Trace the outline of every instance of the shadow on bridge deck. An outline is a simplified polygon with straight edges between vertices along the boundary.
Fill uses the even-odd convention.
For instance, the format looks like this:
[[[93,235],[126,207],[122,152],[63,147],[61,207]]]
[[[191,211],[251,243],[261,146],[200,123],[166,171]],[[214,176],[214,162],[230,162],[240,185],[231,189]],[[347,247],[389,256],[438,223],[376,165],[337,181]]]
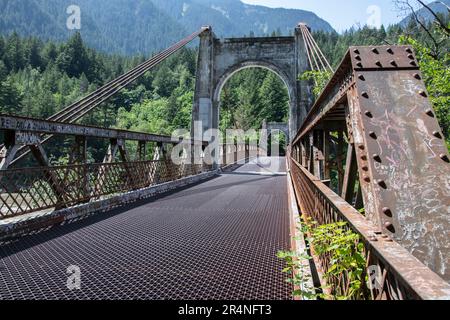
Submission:
[[[292,289],[281,272],[284,263],[276,257],[277,250],[289,249],[289,219],[285,176],[267,175],[271,170],[275,173],[284,171],[284,158],[273,159],[282,164],[281,169],[275,170],[263,162],[254,162],[239,167],[234,174],[226,173],[212,180],[167,195],[106,214],[101,214],[79,222],[55,228],[47,232],[23,238],[19,241],[0,248],[0,299],[270,299],[290,299]],[[67,289],[67,268],[73,265],[81,269],[81,290],[71,290]],[[258,171],[267,174],[258,176]]]

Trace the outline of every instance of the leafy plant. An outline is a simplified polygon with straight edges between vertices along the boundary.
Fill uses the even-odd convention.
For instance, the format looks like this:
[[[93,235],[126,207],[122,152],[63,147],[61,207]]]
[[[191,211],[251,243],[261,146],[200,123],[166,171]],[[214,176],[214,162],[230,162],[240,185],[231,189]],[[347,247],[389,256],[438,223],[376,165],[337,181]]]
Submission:
[[[287,267],[283,269],[283,273],[286,273],[291,276],[287,279],[287,282],[293,284],[296,288],[293,292],[293,296],[302,298],[304,300],[316,300],[320,295],[316,293],[316,288],[310,285],[311,277],[307,272],[307,270],[303,263],[303,261],[311,259],[311,257],[306,253],[298,254],[297,252],[289,251],[280,251],[277,255],[278,258],[285,260]]]
[[[362,298],[362,282],[364,277],[366,262],[364,254],[364,245],[360,240],[360,236],[347,227],[347,222],[338,222],[332,224],[322,225],[312,228],[310,241],[312,244],[315,254],[322,257],[329,261],[329,267],[324,274],[324,278],[331,287],[331,298],[339,300],[357,299]]]
[[[306,71],[300,76],[300,80],[309,81],[314,81],[313,93],[316,100],[318,98],[327,84],[330,79],[332,75],[329,71]]]
[[[307,236],[307,249],[303,252],[298,253],[294,252],[282,252],[278,253],[278,257],[286,261],[287,267],[283,271],[293,276],[288,281],[300,289],[294,291],[293,296],[310,299],[326,299],[339,300],[364,299],[363,288],[363,283],[366,279],[365,272],[366,260],[364,254],[364,245],[360,240],[360,236],[352,231],[348,226],[346,222],[339,222],[331,224],[321,225],[309,218],[304,217],[298,229]],[[307,253],[308,248],[320,258],[329,262],[329,266],[324,272],[323,277],[327,285],[320,288],[314,288],[308,287],[311,277],[307,271],[304,262],[312,259]],[[325,291],[328,289],[329,294],[316,292]]]
[[[293,284],[295,288],[292,296],[301,298],[303,300],[316,300],[324,297],[319,293],[319,290],[312,285],[312,277],[309,271],[309,266],[304,262],[313,259],[308,253],[309,247],[305,247],[301,252],[291,251],[282,251],[278,252],[277,257],[286,261],[286,268],[282,271],[290,276],[287,280],[287,282]],[[298,229],[302,235],[308,233],[308,228],[307,224],[299,223]],[[299,240],[296,237],[295,240]]]

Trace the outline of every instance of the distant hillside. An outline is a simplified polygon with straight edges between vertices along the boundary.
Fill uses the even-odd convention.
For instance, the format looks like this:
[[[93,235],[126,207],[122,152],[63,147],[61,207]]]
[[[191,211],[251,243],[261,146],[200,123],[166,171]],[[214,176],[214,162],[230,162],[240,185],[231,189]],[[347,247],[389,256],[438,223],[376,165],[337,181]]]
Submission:
[[[434,12],[442,14],[449,14],[450,12],[448,8],[449,6],[450,8],[450,0],[442,0],[438,1],[434,1],[428,5]],[[426,22],[430,22],[434,20],[435,19],[431,12],[428,9],[424,8],[419,9],[416,13],[420,20]],[[400,24],[402,26],[406,26],[414,18],[412,14],[410,14],[410,15],[401,21]]]
[[[256,35],[270,34],[275,31],[286,35],[290,33],[298,22],[302,21],[307,23],[315,30],[333,31],[332,27],[313,13],[301,10],[275,9],[259,6],[246,5],[239,0],[81,0],[71,0],[0,0],[0,34],[9,34],[15,31],[24,36],[36,36],[42,39],[65,40],[74,32],[66,29],[67,7],[75,3],[81,8],[82,37],[90,46],[103,51],[131,54],[142,53],[146,54],[164,48],[204,25],[212,25],[217,36],[244,36],[252,32]]]
[[[76,0],[77,5],[81,7],[81,34],[88,45],[97,49],[104,51],[132,54],[141,53],[148,53],[166,46],[175,39],[179,39],[186,33],[171,17],[160,10],[149,0]],[[0,0],[0,33],[8,34],[14,31],[22,35],[33,35],[42,39],[65,40],[75,32],[66,29],[66,21],[69,16],[66,12],[67,7],[73,4],[74,0]]]
[[[155,5],[163,11],[168,13],[174,19],[186,28],[193,30],[205,24],[212,25],[216,34],[220,36],[240,36],[247,35],[252,31],[257,35],[269,34],[277,30],[286,36],[292,31],[298,22],[307,22],[314,30],[333,31],[333,29],[329,23],[321,19],[313,13],[308,11],[289,9],[275,9],[261,6],[247,5],[238,0],[151,0]]]

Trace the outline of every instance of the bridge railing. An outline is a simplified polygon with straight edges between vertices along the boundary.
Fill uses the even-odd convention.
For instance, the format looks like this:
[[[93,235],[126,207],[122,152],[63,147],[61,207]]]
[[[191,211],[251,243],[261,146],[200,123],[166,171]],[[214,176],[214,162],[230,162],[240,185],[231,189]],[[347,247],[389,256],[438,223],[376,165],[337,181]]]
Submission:
[[[168,136],[158,135],[122,130],[112,129],[8,115],[0,115],[0,129],[4,136],[4,143],[0,155],[0,219],[8,218],[43,211],[66,208],[181,179],[217,169],[209,155],[204,153],[207,143],[191,140],[174,139]],[[61,166],[52,166],[42,143],[48,135],[61,135],[68,141],[74,141],[69,151],[69,164]],[[242,161],[258,155],[258,149],[251,144],[237,143],[221,146],[219,150],[220,166],[222,167]],[[90,138],[107,139],[110,145],[102,163],[87,163],[87,143]],[[39,167],[12,168],[11,165],[21,149],[24,150],[30,148]],[[133,161],[127,149],[127,141],[139,143]],[[172,161],[171,152],[178,152],[179,159]]]
[[[219,166],[222,168],[238,163],[247,162],[254,158],[265,155],[262,148],[255,143],[248,143],[250,142],[242,143],[229,143],[221,144],[219,148]]]
[[[319,179],[313,175],[295,160],[291,160],[291,173],[295,190],[304,216],[313,218],[320,225],[330,224],[340,222],[346,222],[348,227],[360,236],[360,241],[364,246],[363,254],[366,261],[366,272],[358,279],[362,284],[358,292],[352,295],[360,299],[377,300],[446,299],[450,298],[450,286],[436,274],[429,269],[399,244],[382,235],[374,225],[369,223],[358,211],[335,193]],[[330,286],[333,293],[348,297],[350,289],[349,275],[346,271],[337,276],[328,278],[326,284]],[[329,255],[320,255],[316,260],[322,272],[328,272],[333,264]],[[354,243],[356,248],[359,243]]]
[[[449,156],[437,119],[427,95],[418,64],[411,46],[380,46],[376,47],[351,47],[338,69],[312,108],[290,146],[290,170],[300,208],[304,216],[311,218],[321,225],[345,221],[351,229],[359,235],[364,246],[367,266],[365,274],[361,275],[361,297],[368,299],[450,299],[450,292],[448,262],[448,234],[450,226],[446,218],[450,194],[447,184],[450,175]],[[344,272],[341,276],[325,280],[333,292],[346,295],[349,276]],[[332,262],[328,256],[319,256],[317,260],[318,268],[325,272],[331,267]]]
[[[189,164],[176,165],[169,160],[160,160],[158,161],[145,161],[74,165],[47,167],[23,168],[0,171],[0,218],[7,218],[48,209],[59,209],[101,199],[103,197],[112,196],[180,179],[184,177],[200,174],[211,170],[213,166]]]
[[[122,130],[104,128],[68,123],[7,115],[0,115],[0,129],[5,137],[0,156],[0,219],[12,217],[44,210],[65,208],[107,197],[140,189],[212,170],[212,166],[206,164],[203,160],[195,162],[189,160],[187,155],[177,164],[171,161],[169,154],[172,147],[181,143],[181,150],[186,150],[195,145],[202,147],[207,143],[188,140],[174,139],[169,136],[158,135]],[[66,141],[72,141],[73,145],[69,149],[69,164],[62,166],[52,166],[42,142],[50,135],[56,135],[64,137]],[[109,147],[102,163],[91,164],[87,162],[87,145],[90,138],[109,140]],[[31,149],[39,167],[12,168],[11,165],[22,150]],[[135,158],[131,156],[127,149],[127,142],[138,142]]]

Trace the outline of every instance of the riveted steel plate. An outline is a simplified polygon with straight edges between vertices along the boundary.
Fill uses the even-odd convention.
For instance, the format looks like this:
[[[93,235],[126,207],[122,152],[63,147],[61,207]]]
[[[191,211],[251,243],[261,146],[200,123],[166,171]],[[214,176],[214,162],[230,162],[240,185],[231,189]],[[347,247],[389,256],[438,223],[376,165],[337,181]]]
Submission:
[[[378,46],[374,47],[350,47],[350,54],[353,66],[356,70],[369,69],[381,70],[386,69],[402,69],[407,68],[418,69],[418,63],[413,50],[410,46]]]
[[[358,79],[357,85],[362,121],[358,139],[364,146],[370,165],[370,181],[374,191],[365,207],[377,209],[383,231],[391,236],[432,269],[446,279],[450,281],[450,256],[449,241],[450,217],[449,213],[450,203],[450,165],[447,160],[449,156],[442,133],[427,96],[425,86],[417,71],[413,70],[396,71],[362,72],[364,80]]]

